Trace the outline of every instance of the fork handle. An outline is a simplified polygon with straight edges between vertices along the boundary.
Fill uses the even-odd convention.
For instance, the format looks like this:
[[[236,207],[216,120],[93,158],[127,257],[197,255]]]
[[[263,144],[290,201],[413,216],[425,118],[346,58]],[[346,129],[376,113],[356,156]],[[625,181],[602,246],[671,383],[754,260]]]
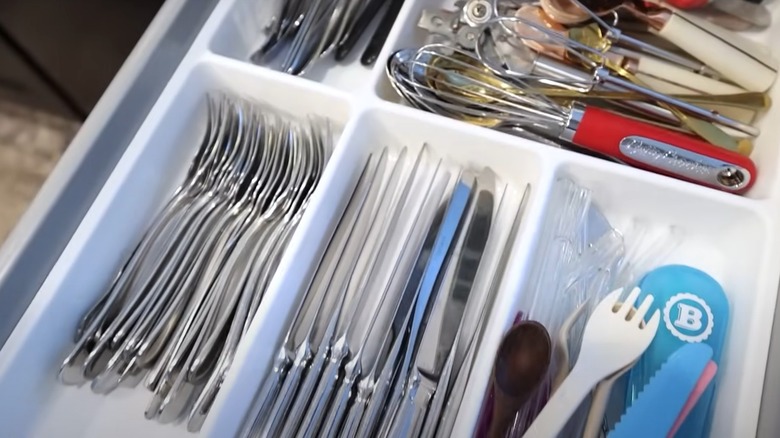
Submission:
[[[595,383],[590,375],[584,373],[576,366],[550,399],[523,436],[525,438],[552,438],[557,436],[591,390]]]

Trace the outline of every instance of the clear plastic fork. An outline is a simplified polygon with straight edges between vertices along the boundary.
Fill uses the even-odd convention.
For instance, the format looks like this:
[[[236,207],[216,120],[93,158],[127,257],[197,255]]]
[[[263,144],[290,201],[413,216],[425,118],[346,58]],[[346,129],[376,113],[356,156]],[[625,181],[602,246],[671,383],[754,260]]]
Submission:
[[[647,296],[638,307],[635,313],[630,312],[639,297],[640,289],[635,287],[622,304],[618,301],[624,289],[619,288],[603,299],[594,310],[585,328],[579,357],[571,372],[560,387],[553,395],[525,434],[524,438],[555,438],[584,399],[599,382],[636,360],[648,347],[652,341],[659,325],[660,313],[656,310],[647,323],[643,324],[645,317],[652,303],[652,296]]]

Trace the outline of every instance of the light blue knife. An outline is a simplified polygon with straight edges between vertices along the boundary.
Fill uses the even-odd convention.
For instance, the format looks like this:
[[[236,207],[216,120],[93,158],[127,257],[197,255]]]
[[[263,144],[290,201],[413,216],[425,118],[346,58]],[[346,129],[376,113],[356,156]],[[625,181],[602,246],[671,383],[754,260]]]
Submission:
[[[712,357],[713,351],[711,347],[702,343],[684,345],[674,352],[650,380],[634,402],[623,415],[612,431],[608,434],[608,438],[666,438],[708,363]]]

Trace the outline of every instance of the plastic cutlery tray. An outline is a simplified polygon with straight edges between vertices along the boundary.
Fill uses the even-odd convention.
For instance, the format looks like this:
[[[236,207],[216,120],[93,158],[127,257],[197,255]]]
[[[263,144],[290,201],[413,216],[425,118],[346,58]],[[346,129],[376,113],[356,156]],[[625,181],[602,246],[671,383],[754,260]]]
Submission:
[[[452,0],[407,0],[376,67],[369,69],[353,61],[327,70],[327,60],[299,79],[247,63],[248,55],[262,43],[264,28],[273,10],[273,3],[257,0],[223,0],[215,9],[181,65],[169,83],[0,354],[0,403],[4,436],[163,437],[191,435],[180,425],[162,425],[142,417],[149,395],[144,389],[121,388],[108,396],[98,396],[85,387],[67,387],[56,381],[57,370],[72,344],[75,327],[85,311],[103,291],[147,225],[183,177],[195,147],[199,144],[205,118],[204,97],[207,92],[221,90],[257,98],[296,114],[315,113],[332,119],[341,134],[325,175],[288,248],[202,432],[203,436],[228,437],[236,434],[254,394],[268,371],[285,327],[322,250],[329,230],[334,227],[367,154],[384,146],[409,146],[413,152],[427,142],[436,152],[453,160],[489,166],[518,185],[532,184],[531,196],[476,364],[476,375],[466,391],[466,402],[454,430],[458,436],[469,436],[474,427],[499,340],[517,312],[519,299],[534,261],[540,228],[545,221],[551,187],[560,177],[569,177],[593,191],[595,201],[618,230],[633,221],[680,228],[685,240],[666,262],[688,264],[708,272],[721,283],[729,296],[732,318],[720,373],[713,437],[755,436],[780,274],[780,138],[780,106],[765,114],[753,157],[759,167],[759,181],[746,197],[739,197],[422,112],[402,105],[385,77],[384,62],[394,49],[422,44],[425,34],[415,26],[422,8],[451,7]],[[750,37],[767,44],[780,38],[779,27]],[[775,20],[780,23],[780,5],[771,3]],[[775,87],[770,97],[780,102],[780,87]]]

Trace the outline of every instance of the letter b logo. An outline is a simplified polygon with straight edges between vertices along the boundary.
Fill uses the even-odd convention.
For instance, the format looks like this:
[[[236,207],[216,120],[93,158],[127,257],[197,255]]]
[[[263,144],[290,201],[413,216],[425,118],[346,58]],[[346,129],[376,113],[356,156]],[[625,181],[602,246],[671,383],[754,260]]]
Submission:
[[[676,321],[675,319],[674,325],[685,330],[697,331],[701,329],[703,324],[702,322],[703,312],[698,308],[685,303],[677,303],[678,313]]]
[[[666,328],[673,336],[683,341],[692,343],[705,341],[711,335],[714,325],[714,319],[711,309],[701,297],[690,293],[678,293],[670,298],[665,305],[663,313],[663,317]]]

